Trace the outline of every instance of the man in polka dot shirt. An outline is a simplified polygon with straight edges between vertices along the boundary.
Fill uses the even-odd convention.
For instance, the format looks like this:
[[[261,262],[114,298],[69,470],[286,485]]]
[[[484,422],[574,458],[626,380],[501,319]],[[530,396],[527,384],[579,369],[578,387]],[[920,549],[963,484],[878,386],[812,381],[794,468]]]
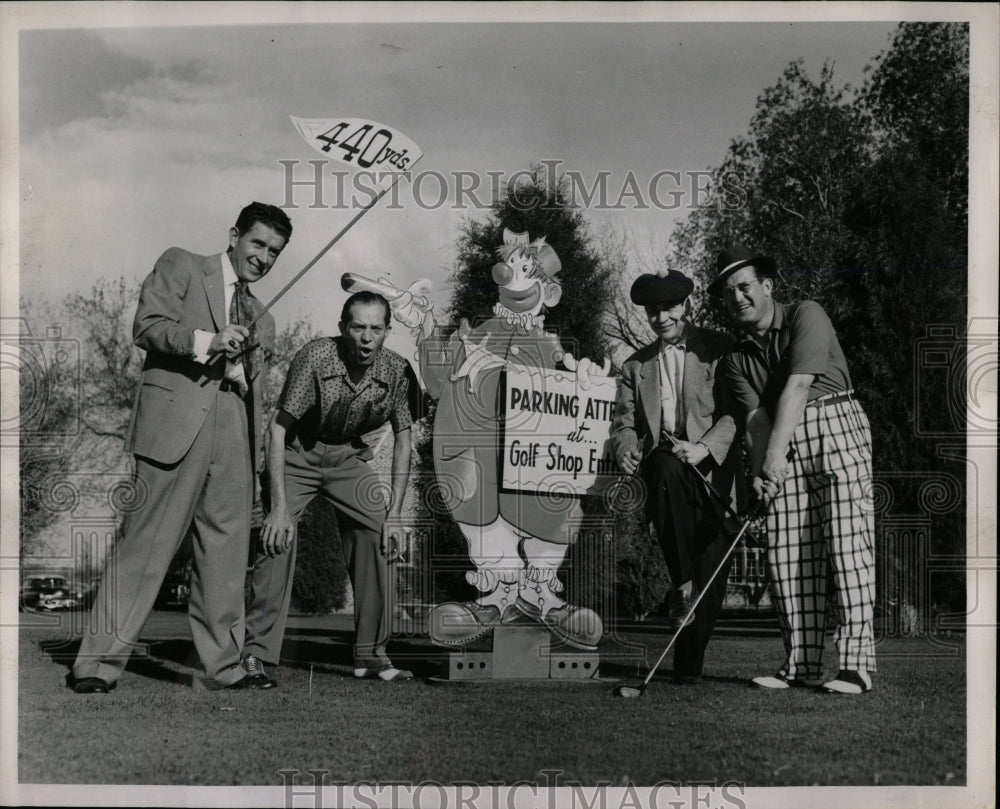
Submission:
[[[296,521],[315,495],[322,495],[335,507],[340,537],[354,593],[355,624],[354,677],[388,680],[411,679],[412,673],[393,667],[385,651],[390,629],[386,590],[388,554],[400,537],[386,534],[385,525],[399,525],[409,470],[414,402],[419,389],[409,362],[383,345],[390,328],[390,307],[385,298],[369,291],[350,296],[343,309],[339,336],[322,338],[310,342],[294,356],[271,424],[268,457],[271,507],[262,527],[261,548],[255,560],[244,653],[254,659],[263,674],[263,663],[277,665],[288,612],[296,552]],[[395,436],[389,503],[377,473],[368,464],[374,453],[361,437],[389,423]]]

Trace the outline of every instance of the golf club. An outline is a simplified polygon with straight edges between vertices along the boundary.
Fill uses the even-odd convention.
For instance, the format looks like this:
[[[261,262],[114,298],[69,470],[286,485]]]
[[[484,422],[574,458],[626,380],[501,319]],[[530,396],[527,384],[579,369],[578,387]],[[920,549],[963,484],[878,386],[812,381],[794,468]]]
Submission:
[[[616,696],[633,699],[641,697],[645,691],[650,681],[682,630],[686,627],[698,605],[711,586],[733,551],[748,529],[752,521],[758,518],[764,511],[764,504],[760,501],[742,523],[742,527],[735,537],[725,555],[711,576],[701,589],[691,606],[680,627],[674,634],[643,682],[640,687],[620,686],[613,691]]]
[[[714,496],[716,500],[725,510],[728,514],[739,522],[744,521],[732,507],[727,499],[722,497],[719,493],[713,486],[705,474],[700,471],[695,465],[691,465],[691,467],[701,480],[709,492]],[[673,446],[677,447],[678,443],[676,438],[668,433],[667,437]],[[756,539],[756,535],[752,532],[749,533]]]

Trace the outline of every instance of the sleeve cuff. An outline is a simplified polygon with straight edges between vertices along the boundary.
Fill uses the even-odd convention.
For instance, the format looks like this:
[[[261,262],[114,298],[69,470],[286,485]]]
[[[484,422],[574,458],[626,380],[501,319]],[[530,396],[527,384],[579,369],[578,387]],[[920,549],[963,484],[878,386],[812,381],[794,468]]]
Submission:
[[[209,346],[214,335],[212,333],[198,329],[193,330],[193,357],[195,361],[203,364],[208,362],[209,356]]]
[[[707,457],[711,459],[716,466],[720,466],[720,461],[716,456],[716,452],[714,448],[708,444],[701,440],[694,443],[704,446],[708,453]]]

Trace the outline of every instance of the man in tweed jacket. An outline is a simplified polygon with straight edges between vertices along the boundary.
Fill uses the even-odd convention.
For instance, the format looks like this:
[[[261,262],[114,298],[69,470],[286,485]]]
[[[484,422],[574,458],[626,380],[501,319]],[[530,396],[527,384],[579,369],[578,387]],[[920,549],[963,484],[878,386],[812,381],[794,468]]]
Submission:
[[[610,435],[619,465],[627,474],[639,474],[646,485],[646,512],[655,527],[674,589],[691,582],[698,593],[721,563],[725,563],[695,611],[693,621],[680,627],[675,649],[674,680],[680,684],[696,683],[702,672],[706,647],[725,596],[729,562],[726,552],[730,544],[722,505],[708,492],[696,469],[709,478],[715,490],[732,501],[738,461],[735,421],[725,411],[717,370],[720,360],[732,345],[732,337],[689,324],[686,300],[693,289],[693,281],[673,269],[663,276],[643,275],[632,285],[631,301],[643,307],[658,339],[636,352],[624,363]]]

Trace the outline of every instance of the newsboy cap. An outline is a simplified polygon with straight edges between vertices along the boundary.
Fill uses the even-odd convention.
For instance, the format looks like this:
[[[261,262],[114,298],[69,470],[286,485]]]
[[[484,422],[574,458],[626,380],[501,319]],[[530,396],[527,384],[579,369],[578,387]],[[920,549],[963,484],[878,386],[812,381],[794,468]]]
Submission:
[[[763,255],[757,254],[742,245],[734,245],[726,248],[719,256],[717,262],[717,275],[708,288],[709,293],[717,297],[721,292],[722,286],[728,277],[744,267],[752,264],[763,276],[773,278],[776,274],[776,265],[773,259]]]
[[[684,301],[692,291],[694,287],[693,281],[682,273],[674,270],[668,270],[666,275],[643,274],[638,277],[631,287],[630,296],[633,303],[643,306],[674,306]]]

